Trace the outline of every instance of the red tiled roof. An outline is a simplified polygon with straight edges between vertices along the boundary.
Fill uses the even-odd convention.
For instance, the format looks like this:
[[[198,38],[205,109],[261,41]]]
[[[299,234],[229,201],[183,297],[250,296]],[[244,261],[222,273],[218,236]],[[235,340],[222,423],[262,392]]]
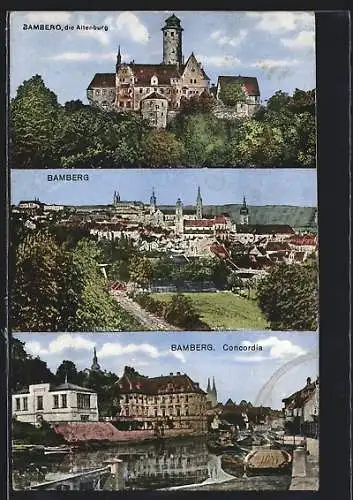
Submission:
[[[116,82],[115,77],[116,77],[115,73],[96,73],[88,87],[89,89],[96,88],[115,88]]]
[[[268,242],[266,246],[266,250],[269,251],[286,251],[290,250],[290,247],[288,243],[286,242]]]
[[[224,223],[224,224],[226,223],[226,219],[225,215],[216,215],[214,219],[215,223]]]
[[[292,235],[288,240],[291,244],[299,246],[310,245],[315,246],[317,242],[317,236],[315,235]]]
[[[213,227],[214,223],[214,219],[197,219],[195,220],[184,220],[184,226],[187,227]]]
[[[238,76],[218,76],[218,85],[222,86],[223,85],[231,84],[235,83],[239,83],[244,86],[248,95],[260,96],[260,93],[257,78],[255,77],[245,77],[240,75]]]
[[[137,64],[133,63],[135,64],[129,65],[133,72],[136,78],[135,83],[136,86],[140,86],[146,84],[150,87],[150,82],[153,75],[157,76],[158,80],[158,85],[165,84],[170,85],[171,78],[180,78],[183,71],[185,67],[184,65],[179,66],[170,64],[171,65],[161,64]]]
[[[125,370],[123,375],[117,383],[122,393],[160,394],[168,394],[171,392],[196,393],[205,394],[203,390],[185,374],[154,377],[152,378],[130,373]],[[172,385],[172,391],[169,389]]]
[[[210,245],[210,247],[211,251],[221,258],[228,258],[230,257],[229,253],[224,246],[221,245],[217,243],[214,243]]]

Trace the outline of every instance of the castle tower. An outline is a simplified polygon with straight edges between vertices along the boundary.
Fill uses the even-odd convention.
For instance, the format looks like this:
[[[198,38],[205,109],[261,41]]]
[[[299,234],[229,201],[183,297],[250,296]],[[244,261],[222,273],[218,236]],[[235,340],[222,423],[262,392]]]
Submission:
[[[196,204],[196,218],[198,219],[202,219],[202,199],[200,190],[200,186],[198,186],[198,190]]]
[[[151,214],[155,213],[156,209],[156,198],[154,188],[152,190],[152,194],[150,198],[150,214]]]
[[[100,364],[99,366],[98,361],[96,353],[96,349],[94,346],[94,352],[93,359],[91,367],[92,372],[93,371],[100,371]]]
[[[117,73],[121,64],[121,57],[120,46],[119,44],[118,50],[116,62],[116,73]]]
[[[176,233],[180,234],[183,233],[184,228],[183,217],[183,206],[182,202],[180,198],[179,197],[176,203],[175,214],[175,223]]]
[[[180,20],[174,14],[165,20],[165,25],[162,29],[163,35],[163,64],[183,64],[182,49],[182,33],[183,29],[180,24]]]
[[[243,198],[243,203],[240,209],[240,224],[243,225],[248,225],[249,223],[249,211],[246,202],[245,195]]]

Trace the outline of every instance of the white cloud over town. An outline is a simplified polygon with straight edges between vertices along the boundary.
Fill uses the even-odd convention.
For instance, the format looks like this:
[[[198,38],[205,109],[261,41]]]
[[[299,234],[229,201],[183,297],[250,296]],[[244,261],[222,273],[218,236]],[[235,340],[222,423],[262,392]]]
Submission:
[[[73,12],[47,11],[34,11],[26,14],[25,18],[28,22],[32,24],[37,23],[46,23],[50,24],[59,23],[69,23],[71,20],[74,13]]]
[[[109,53],[104,52],[100,53],[92,52],[66,52],[50,56],[44,58],[56,61],[76,62],[83,61],[87,61],[96,60],[94,61],[103,60],[111,60],[116,57],[116,53],[112,52],[107,52]],[[126,59],[129,58],[129,54],[122,54],[122,58]]]
[[[247,30],[243,29],[241,29],[237,35],[233,36],[227,36],[223,30],[218,30],[211,33],[210,38],[216,42],[217,44],[222,46],[225,45],[229,45],[233,47],[237,47],[238,46],[247,38],[248,32]]]
[[[250,18],[255,20],[255,28],[259,30],[265,31],[270,33],[289,32],[305,28],[305,29],[309,28],[313,29],[315,21],[314,14],[310,12],[301,12],[276,11],[272,12],[249,12],[245,15]]]
[[[247,361],[252,363],[270,360],[288,360],[305,354],[308,352],[297,344],[288,339],[284,339],[274,336],[270,336],[266,338],[259,338],[255,340],[246,340],[242,342],[243,346],[261,345],[262,349],[262,354],[256,354],[254,355],[249,351],[236,356],[236,361],[245,362]]]
[[[305,49],[310,48],[314,49],[315,45],[315,35],[314,31],[308,30],[304,30],[306,31],[301,31],[292,38],[281,38],[281,43],[286,47],[290,49]]]
[[[212,56],[199,54],[195,56],[203,65],[207,65],[217,67],[225,67],[229,68],[234,66],[235,65],[239,65],[242,63],[241,62],[238,58],[231,55],[216,55]]]

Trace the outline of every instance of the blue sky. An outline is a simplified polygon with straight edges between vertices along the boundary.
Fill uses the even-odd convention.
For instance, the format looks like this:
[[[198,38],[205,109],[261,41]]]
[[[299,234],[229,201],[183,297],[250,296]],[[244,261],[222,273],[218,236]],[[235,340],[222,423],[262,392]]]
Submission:
[[[44,360],[52,371],[56,371],[62,360],[67,359],[73,361],[79,369],[89,368],[92,362],[93,348],[97,349],[98,360],[103,370],[112,371],[121,377],[125,365],[133,366],[142,374],[149,376],[167,375],[179,371],[187,374],[205,390],[208,377],[214,376],[218,392],[218,401],[225,402],[230,397],[238,404],[243,398],[254,403],[261,389],[277,370],[296,358],[304,359],[296,367],[288,368],[262,403],[275,408],[282,408],[282,398],[296,391],[305,385],[307,377],[316,378],[318,374],[318,334],[314,332],[285,332],[197,333],[193,332],[163,333],[87,333],[83,334],[67,333],[56,334],[44,333],[31,333],[13,334],[24,343],[27,352]],[[212,344],[214,351],[180,352],[171,350],[171,344]],[[253,345],[262,346],[262,350],[241,352],[223,350],[223,345]]]
[[[42,75],[46,85],[57,94],[60,104],[72,99],[80,99],[86,103],[86,89],[94,74],[114,71],[117,48],[120,43],[124,63],[134,59],[136,63],[162,63],[162,34],[160,30],[171,11],[147,11],[53,12],[25,11],[12,13],[10,17],[10,94],[14,97],[17,87],[36,73]],[[175,13],[181,20],[183,28],[183,53],[186,59],[193,51],[202,64],[211,81],[216,84],[218,75],[232,75],[253,76],[258,78],[262,100],[267,100],[276,90],[291,92],[296,88],[307,90],[315,87],[315,27],[314,14],[309,12],[239,12],[196,12],[176,11]],[[24,24],[61,24],[63,30],[47,31],[23,30]],[[76,25],[90,25],[107,26],[107,31],[90,31],[78,30]],[[75,26],[73,30],[64,30],[67,25]]]
[[[200,188],[204,204],[241,203],[244,194],[249,205],[262,205],[279,204],[303,206],[317,206],[317,172],[313,169],[205,169],[160,169],[76,170],[11,170],[11,203],[16,204],[20,201],[37,197],[43,202],[62,204],[107,204],[112,202],[114,189],[118,190],[122,199],[149,202],[152,187],[156,188],[157,204],[174,204],[179,196],[185,204],[195,204],[198,184]],[[56,173],[73,174],[88,174],[90,180],[77,182],[61,181],[47,181],[47,177]]]

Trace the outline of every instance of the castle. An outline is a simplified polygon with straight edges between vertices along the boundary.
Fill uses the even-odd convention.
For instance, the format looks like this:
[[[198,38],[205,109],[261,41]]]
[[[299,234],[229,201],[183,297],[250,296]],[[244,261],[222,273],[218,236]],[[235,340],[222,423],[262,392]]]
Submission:
[[[163,62],[159,64],[140,64],[133,61],[123,64],[119,45],[116,62],[115,73],[96,73],[89,85],[87,91],[87,97],[90,104],[108,110],[114,110],[118,112],[139,112],[150,125],[157,128],[165,128],[170,119],[177,114],[183,101],[195,96],[208,97],[214,96],[219,105],[215,116],[224,117],[229,117],[229,110],[222,111],[222,104],[219,98],[220,92],[223,87],[230,84],[237,83],[242,86],[246,98],[244,102],[237,104],[231,112],[231,116],[244,117],[251,116],[259,106],[260,100],[260,94],[257,79],[253,77],[233,76],[219,76],[217,84],[210,87],[210,79],[205,72],[201,64],[192,52],[185,64],[182,49],[182,34],[183,30],[180,19],[173,14],[166,20],[163,29]]]

